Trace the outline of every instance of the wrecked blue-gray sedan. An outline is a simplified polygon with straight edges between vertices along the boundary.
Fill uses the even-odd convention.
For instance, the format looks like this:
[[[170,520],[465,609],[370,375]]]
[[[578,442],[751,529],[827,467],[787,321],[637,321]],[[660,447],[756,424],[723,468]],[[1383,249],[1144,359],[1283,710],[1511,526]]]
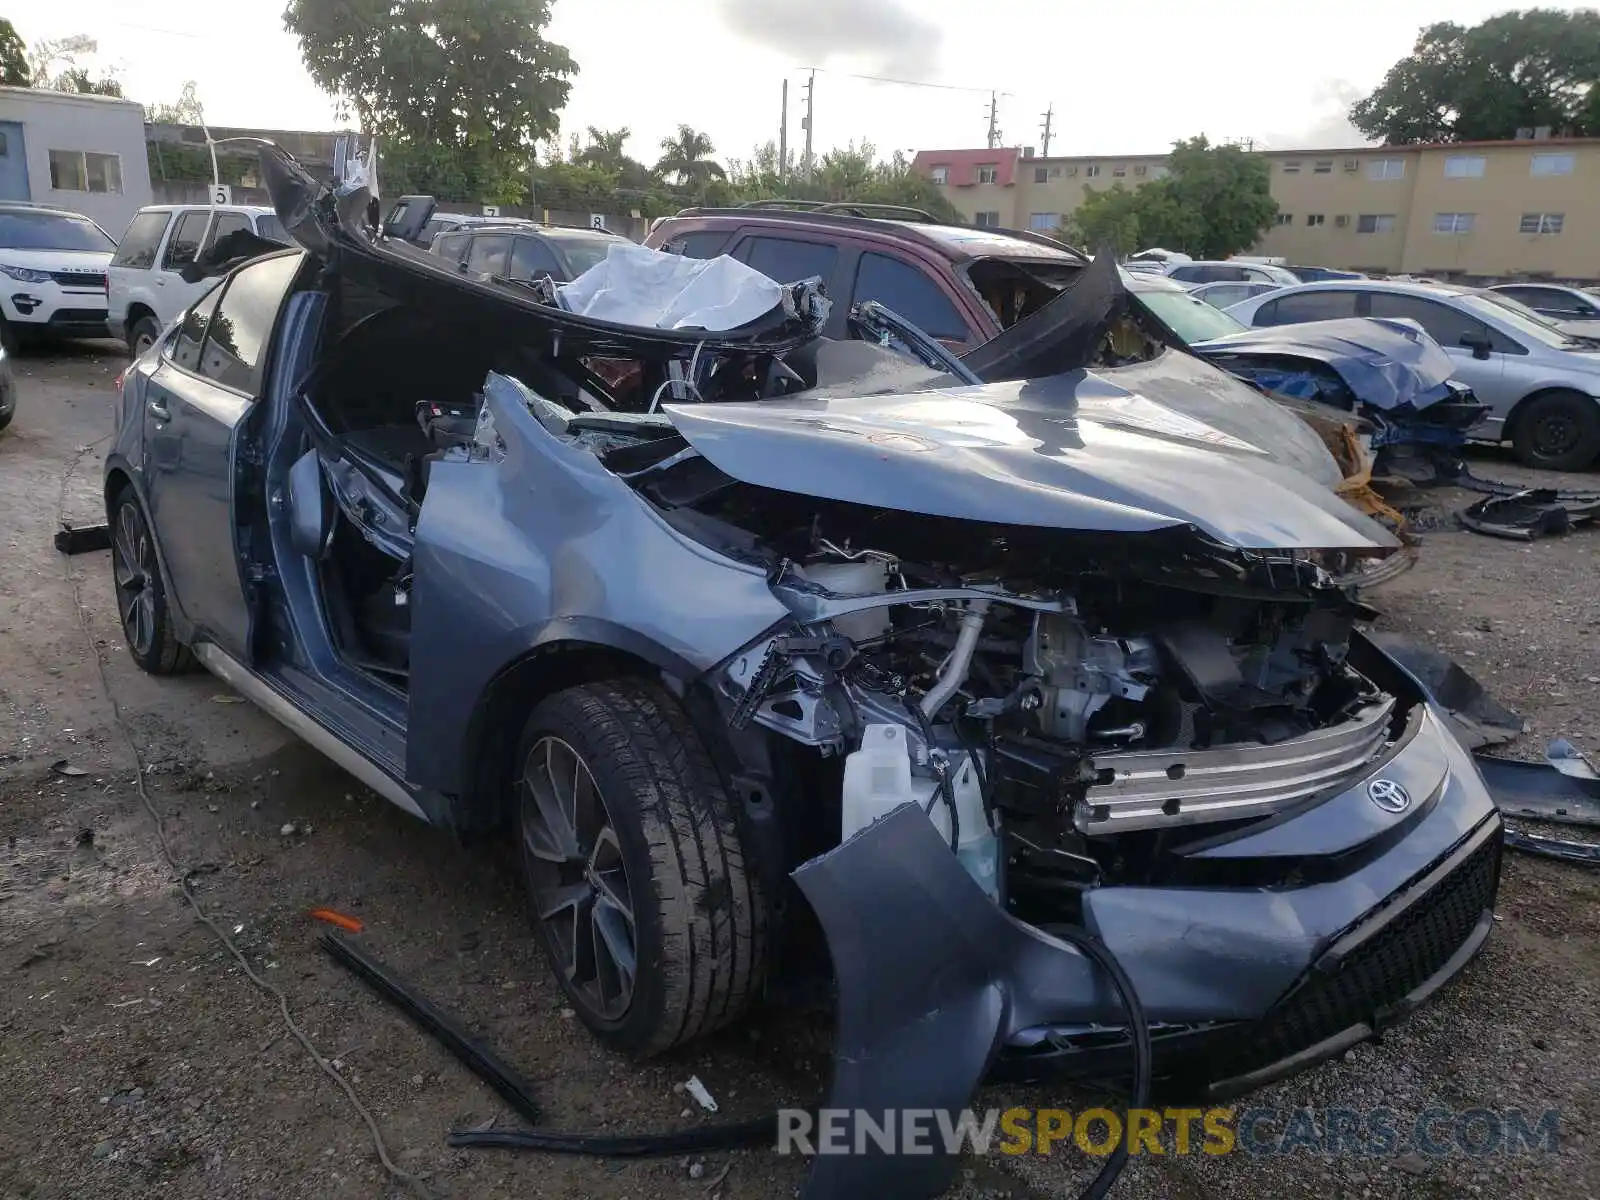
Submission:
[[[116,595],[130,654],[158,675],[196,659],[401,808],[469,838],[509,831],[520,848],[534,925],[561,988],[594,1034],[630,1054],[656,1054],[734,1021],[776,976],[819,970],[838,980],[840,1048],[830,1108],[960,1107],[987,1073],[1127,1075],[1132,1043],[1148,1034],[1153,1074],[1217,1096],[1249,1088],[1368,1039],[1456,974],[1488,935],[1502,825],[1475,769],[1412,678],[1356,631],[1367,610],[1330,580],[1329,565],[1393,552],[1395,538],[1333,496],[1314,436],[1244,384],[1152,335],[1143,356],[1085,334],[1082,358],[1051,377],[981,385],[937,375],[875,346],[817,338],[826,302],[810,285],[619,245],[600,278],[560,285],[464,275],[379,230],[356,160],[348,183],[324,188],[270,147],[262,168],[294,247],[237,265],[128,371],[105,477]],[[819,1159],[813,1195],[877,1189],[870,1161]],[[879,1197],[937,1187],[950,1163],[896,1164]],[[1087,938],[1122,965],[1126,987],[1078,947]],[[1181,410],[1192,394],[1216,420]]]

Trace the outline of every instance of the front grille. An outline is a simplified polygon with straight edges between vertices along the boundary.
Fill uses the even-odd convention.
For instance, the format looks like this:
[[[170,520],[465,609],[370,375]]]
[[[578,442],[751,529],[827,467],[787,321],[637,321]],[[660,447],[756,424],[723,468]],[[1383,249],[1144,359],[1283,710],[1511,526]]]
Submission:
[[[107,317],[107,310],[103,308],[95,309],[83,308],[57,309],[48,320],[50,325],[81,327],[104,327]]]
[[[1356,945],[1331,973],[1312,968],[1297,987],[1252,1028],[1239,1058],[1232,1055],[1224,1065],[1228,1075],[1246,1074],[1293,1056],[1355,1025],[1373,1022],[1375,1014],[1396,1004],[1438,972],[1467,939],[1496,897],[1501,837],[1493,836],[1405,911],[1366,941]]]
[[[85,271],[58,271],[49,273],[54,282],[66,287],[101,290],[105,290],[107,277],[105,272]]]

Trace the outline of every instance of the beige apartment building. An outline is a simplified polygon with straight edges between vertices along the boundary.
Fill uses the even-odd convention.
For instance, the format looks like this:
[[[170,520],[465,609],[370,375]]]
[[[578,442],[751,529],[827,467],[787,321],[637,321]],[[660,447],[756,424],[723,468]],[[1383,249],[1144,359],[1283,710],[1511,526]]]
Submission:
[[[1271,191],[1279,206],[1277,220],[1251,252],[1302,264],[1445,277],[1501,278],[1530,276],[1600,280],[1600,139],[1527,138],[1507,141],[1309,151],[1262,151],[1271,168]],[[977,224],[1049,231],[1083,200],[1085,185],[1100,190],[1117,183],[1133,188],[1160,177],[1165,170],[1161,156],[1076,156],[1041,158],[1024,148],[993,150],[924,151],[916,156],[916,167],[936,182],[957,209]]]

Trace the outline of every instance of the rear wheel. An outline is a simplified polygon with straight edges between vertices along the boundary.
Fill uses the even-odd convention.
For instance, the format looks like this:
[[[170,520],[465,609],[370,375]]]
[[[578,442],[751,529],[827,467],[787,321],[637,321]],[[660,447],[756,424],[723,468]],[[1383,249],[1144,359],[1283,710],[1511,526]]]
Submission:
[[[190,668],[193,660],[187,648],[178,641],[171,619],[153,537],[138,500],[131,488],[124,488],[114,503],[111,533],[112,563],[118,612],[127,647],[135,662],[148,673],[160,675],[175,674]]]
[[[715,1030],[740,1015],[754,996],[764,955],[765,911],[758,881],[747,869],[736,807],[678,701],[656,683],[618,680],[574,687],[545,699],[529,717],[516,754],[517,830],[532,916],[550,967],[579,1017],[603,1041],[631,1055],[648,1056]]]
[[[129,330],[127,341],[131,356],[136,359],[140,357],[159,339],[161,328],[153,316],[143,315],[136,320]]]
[[[1520,461],[1532,467],[1556,470],[1582,470],[1600,455],[1600,401],[1576,391],[1548,392],[1529,401],[1517,415],[1512,445]]]

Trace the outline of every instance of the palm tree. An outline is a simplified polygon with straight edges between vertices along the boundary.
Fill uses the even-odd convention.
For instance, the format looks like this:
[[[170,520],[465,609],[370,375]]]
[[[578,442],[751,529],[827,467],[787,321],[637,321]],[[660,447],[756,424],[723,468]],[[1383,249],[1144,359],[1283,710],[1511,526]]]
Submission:
[[[710,157],[716,150],[709,137],[684,124],[680,124],[676,135],[661,140],[663,155],[654,168],[657,174],[698,191],[703,190],[710,180],[726,178],[723,168]]]
[[[630,161],[625,152],[625,144],[632,134],[628,126],[611,131],[588,125],[587,130],[589,144],[578,156],[577,161],[614,171],[620,171],[625,163]]]

